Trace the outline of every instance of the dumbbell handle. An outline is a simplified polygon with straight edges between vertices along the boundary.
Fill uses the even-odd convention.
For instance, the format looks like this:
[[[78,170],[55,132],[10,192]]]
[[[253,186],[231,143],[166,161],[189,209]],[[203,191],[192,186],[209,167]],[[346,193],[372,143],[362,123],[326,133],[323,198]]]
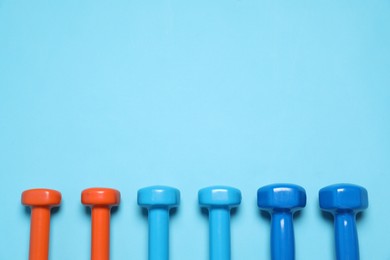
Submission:
[[[353,212],[345,212],[341,213],[336,213],[334,222],[335,228],[336,252],[337,260],[359,260],[359,252],[358,239],[356,225],[356,214]]]
[[[30,241],[29,260],[47,260],[48,258],[49,241],[50,227],[50,207],[44,207],[34,206],[31,210],[31,214],[30,237]]]
[[[230,249],[230,210],[227,208],[212,208],[209,212],[209,226],[210,256],[210,260],[230,260],[231,256]]]
[[[274,211],[272,214],[271,227],[271,256],[272,260],[294,260],[295,258],[294,234],[292,218],[292,211]]]
[[[91,246],[91,260],[109,260],[110,256],[109,248],[110,226],[110,208],[106,206],[95,206],[91,208],[92,224],[92,231],[91,239],[92,237]]]
[[[149,260],[169,260],[169,213],[168,209],[164,208],[151,208],[148,213],[149,237]]]

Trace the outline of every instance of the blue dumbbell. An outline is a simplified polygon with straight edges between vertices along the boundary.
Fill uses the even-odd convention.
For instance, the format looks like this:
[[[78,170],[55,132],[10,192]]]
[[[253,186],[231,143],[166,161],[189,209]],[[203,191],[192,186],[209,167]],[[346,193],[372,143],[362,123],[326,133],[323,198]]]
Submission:
[[[199,203],[201,207],[209,208],[209,234],[210,260],[230,260],[231,256],[230,243],[230,211],[233,207],[237,207],[241,202],[241,192],[237,189],[225,186],[212,186],[200,190],[198,194]]]
[[[260,209],[268,211],[271,215],[271,256],[272,260],[291,260],[295,259],[295,248],[293,222],[293,213],[305,207],[306,203],[306,192],[302,187],[291,184],[274,184],[262,187],[257,192],[257,202]]]
[[[368,207],[368,194],[366,189],[360,186],[349,184],[336,184],[322,188],[319,192],[319,200],[321,209],[331,213],[334,215],[335,238],[336,246],[336,256],[338,260],[359,260],[359,251],[358,238],[356,226],[356,214]]]
[[[148,209],[149,239],[149,246],[148,250],[149,260],[169,260],[169,210],[174,207],[178,207],[180,200],[180,193],[178,189],[165,186],[152,186],[138,190],[138,205]]]

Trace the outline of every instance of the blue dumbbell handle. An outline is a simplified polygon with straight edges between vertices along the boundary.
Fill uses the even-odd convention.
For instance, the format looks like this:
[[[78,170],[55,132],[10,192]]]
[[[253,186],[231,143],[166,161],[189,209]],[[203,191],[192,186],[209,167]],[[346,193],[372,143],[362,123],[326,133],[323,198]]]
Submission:
[[[148,253],[149,257],[149,260],[169,260],[169,211],[164,208],[153,208],[149,210],[148,216],[149,230],[149,249]]]
[[[334,222],[335,228],[336,252],[337,260],[359,260],[359,252],[358,239],[356,225],[356,214],[352,212],[347,212],[343,213],[336,213]]]
[[[271,228],[271,256],[272,260],[295,260],[294,235],[292,213],[291,211],[277,211],[272,213]]]
[[[231,255],[230,251],[230,210],[227,208],[212,208],[209,213],[209,226],[210,256],[210,260],[230,260]]]

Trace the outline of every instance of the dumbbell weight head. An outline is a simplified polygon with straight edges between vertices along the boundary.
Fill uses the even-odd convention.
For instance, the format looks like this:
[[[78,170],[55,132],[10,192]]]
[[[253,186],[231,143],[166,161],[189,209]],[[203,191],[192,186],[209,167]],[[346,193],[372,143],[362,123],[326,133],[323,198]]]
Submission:
[[[366,189],[362,187],[357,185],[345,184],[334,184],[321,189],[319,193],[320,207],[324,210],[333,213],[337,212],[348,211],[358,212],[363,210],[368,207],[368,194]]]
[[[241,192],[237,189],[231,187],[225,186],[213,186],[204,188],[199,191],[198,196],[200,206],[206,208],[221,207],[232,208],[238,206],[241,202]]]
[[[263,187],[259,189],[257,194],[258,198],[257,202],[259,208],[267,211],[282,210],[288,209],[294,212],[295,211],[303,208],[306,204],[306,194],[305,190],[301,187],[297,185],[291,184],[272,184]]]
[[[87,206],[106,206],[110,207],[113,206],[117,206],[120,202],[120,192],[114,189],[106,188],[91,188],[84,190],[82,193],[81,199],[82,203],[83,204]]]
[[[158,207],[163,207],[169,209],[178,206],[180,202],[180,193],[178,189],[170,187],[164,186],[153,186],[149,187],[143,188],[138,191],[138,205],[148,209]]]

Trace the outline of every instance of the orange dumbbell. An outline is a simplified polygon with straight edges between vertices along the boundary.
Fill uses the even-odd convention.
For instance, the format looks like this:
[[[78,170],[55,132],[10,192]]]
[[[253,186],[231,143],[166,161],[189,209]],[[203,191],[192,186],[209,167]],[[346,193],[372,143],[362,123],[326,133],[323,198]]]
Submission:
[[[23,192],[21,198],[22,204],[31,207],[31,214],[30,239],[29,260],[47,260],[48,258],[49,245],[50,229],[50,220],[51,208],[57,206],[61,203],[61,193],[55,190],[47,189],[31,189]]]
[[[91,260],[109,260],[110,250],[109,251],[110,245],[110,211],[111,207],[119,205],[120,200],[120,192],[114,189],[104,188],[91,188],[83,191],[81,198],[82,203],[91,207],[92,224],[91,237]]]

